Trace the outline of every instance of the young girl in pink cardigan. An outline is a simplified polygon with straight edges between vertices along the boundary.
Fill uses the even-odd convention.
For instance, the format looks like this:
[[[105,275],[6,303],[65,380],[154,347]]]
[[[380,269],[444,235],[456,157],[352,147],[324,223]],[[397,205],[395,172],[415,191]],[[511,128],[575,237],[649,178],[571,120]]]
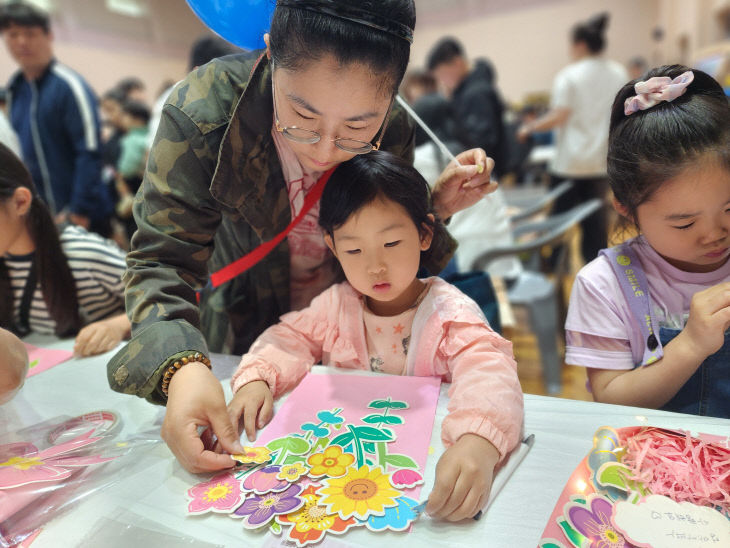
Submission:
[[[487,501],[495,465],[518,443],[523,419],[523,399],[510,343],[490,328],[477,304],[454,287],[437,277],[418,279],[417,274],[422,256],[439,246],[448,245],[446,231],[430,211],[428,184],[411,165],[389,153],[373,152],[341,164],[330,179],[321,198],[319,220],[326,243],[339,262],[348,281],[332,286],[313,300],[307,309],[283,315],[279,323],[267,329],[244,356],[231,382],[235,394],[228,408],[235,422],[242,421],[250,441],[271,418],[273,398],[294,387],[317,362],[351,369],[373,370],[396,375],[437,376],[450,383],[448,416],[442,422],[442,440],[448,448],[437,465],[436,480],[426,511],[434,517],[455,521],[475,515]]]

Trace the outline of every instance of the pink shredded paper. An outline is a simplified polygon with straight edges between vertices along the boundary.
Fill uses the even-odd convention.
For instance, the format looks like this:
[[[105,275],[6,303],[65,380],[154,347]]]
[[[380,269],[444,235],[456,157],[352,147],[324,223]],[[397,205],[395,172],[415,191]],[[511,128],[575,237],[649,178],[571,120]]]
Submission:
[[[698,505],[712,507],[719,509],[730,517],[730,449],[692,437],[689,433],[673,432],[655,428],[647,428],[625,437],[622,441],[626,451],[622,461],[633,472],[631,478],[640,482],[653,494],[664,495],[677,502],[688,502]]]

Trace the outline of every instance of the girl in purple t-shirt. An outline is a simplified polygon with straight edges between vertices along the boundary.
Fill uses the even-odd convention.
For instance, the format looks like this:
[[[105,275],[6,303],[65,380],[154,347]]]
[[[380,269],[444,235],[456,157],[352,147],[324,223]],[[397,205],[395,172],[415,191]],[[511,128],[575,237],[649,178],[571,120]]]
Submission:
[[[730,108],[721,86],[706,73],[675,65],[650,70],[644,81],[630,81],[617,95],[612,110],[609,141],[608,172],[616,209],[626,224],[634,225],[641,235],[607,251],[581,270],[574,285],[566,325],[566,362],[587,367],[590,386],[596,401],[730,418],[730,338],[725,334],[730,324],[730,121]]]

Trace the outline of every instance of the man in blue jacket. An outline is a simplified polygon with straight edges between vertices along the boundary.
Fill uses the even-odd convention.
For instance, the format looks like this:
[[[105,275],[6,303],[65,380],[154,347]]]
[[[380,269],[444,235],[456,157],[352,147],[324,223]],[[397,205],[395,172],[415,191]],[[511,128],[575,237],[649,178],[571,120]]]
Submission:
[[[21,69],[12,77],[8,85],[10,120],[20,140],[23,158],[43,199],[47,202],[59,222],[70,221],[108,236],[111,205],[108,189],[101,183],[100,130],[97,103],[92,90],[80,76],[53,58],[52,37],[48,15],[35,7],[20,1],[4,5],[0,12],[0,31],[10,53]]]

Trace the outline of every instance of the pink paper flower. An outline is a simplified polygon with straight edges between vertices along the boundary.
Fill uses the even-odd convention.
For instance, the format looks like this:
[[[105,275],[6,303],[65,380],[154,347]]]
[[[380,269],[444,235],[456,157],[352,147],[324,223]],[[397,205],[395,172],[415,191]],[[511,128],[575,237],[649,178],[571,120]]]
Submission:
[[[239,482],[232,473],[227,472],[214,477],[208,481],[200,483],[196,485],[188,490],[188,496],[192,499],[188,506],[188,512],[191,514],[201,514],[209,511],[225,513],[231,512],[235,507],[241,503],[242,498],[240,486]]]
[[[86,456],[60,456],[91,444],[102,438],[91,436],[92,430],[70,441],[50,447],[42,451],[32,444],[25,442],[8,444],[0,446],[0,489],[7,489],[39,482],[63,480],[73,474],[73,468],[108,462],[116,457],[106,458],[94,455]]]
[[[257,494],[264,494],[270,492],[279,492],[285,490],[289,485],[289,481],[278,479],[277,476],[281,471],[282,467],[279,465],[270,465],[255,471],[244,478],[243,485],[243,489],[247,491],[252,491]]]
[[[391,485],[398,489],[412,488],[413,487],[424,483],[424,479],[421,474],[417,471],[409,469],[399,469],[392,474],[391,479]]]

